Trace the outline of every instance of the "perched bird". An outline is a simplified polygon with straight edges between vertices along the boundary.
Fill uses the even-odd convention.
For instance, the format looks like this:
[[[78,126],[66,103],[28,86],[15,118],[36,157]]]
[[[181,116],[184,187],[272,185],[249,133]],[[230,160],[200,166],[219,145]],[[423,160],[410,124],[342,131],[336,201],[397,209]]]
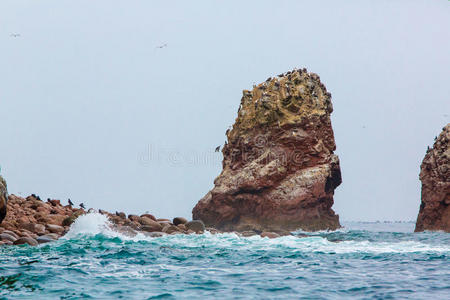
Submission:
[[[83,203],[82,202],[79,206],[84,209],[85,209],[85,207]]]
[[[220,150],[221,145],[220,147],[220,145],[215,148],[215,152],[219,152]]]
[[[36,194],[32,193],[34,194],[31,194],[32,197],[37,198]]]
[[[167,47],[167,43],[164,44],[156,47],[156,48],[163,49],[161,48]]]
[[[73,206],[74,205],[70,198],[68,200],[69,205]]]
[[[41,201],[41,199],[38,195],[36,198],[37,200]]]

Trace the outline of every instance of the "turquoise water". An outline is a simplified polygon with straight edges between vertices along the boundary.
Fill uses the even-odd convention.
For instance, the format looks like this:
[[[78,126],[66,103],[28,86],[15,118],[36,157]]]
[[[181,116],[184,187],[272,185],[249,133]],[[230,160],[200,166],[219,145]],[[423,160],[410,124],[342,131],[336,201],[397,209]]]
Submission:
[[[0,298],[9,299],[77,299],[81,298],[112,299],[196,299],[200,298],[241,299],[346,299],[350,298],[371,299],[450,299],[450,233],[412,233],[414,223],[345,223],[345,228],[334,232],[309,233],[307,237],[289,236],[271,240],[257,236],[244,239],[233,234],[174,235],[158,238],[147,238],[141,235],[129,238],[110,230],[104,216],[97,214],[89,214],[78,219],[67,236],[56,242],[37,246],[0,247]]]

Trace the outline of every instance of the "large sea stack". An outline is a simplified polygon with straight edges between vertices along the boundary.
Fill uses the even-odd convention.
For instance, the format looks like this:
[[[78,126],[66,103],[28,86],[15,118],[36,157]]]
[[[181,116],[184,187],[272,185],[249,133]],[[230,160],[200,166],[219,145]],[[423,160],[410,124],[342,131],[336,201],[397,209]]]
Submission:
[[[424,159],[421,165],[420,178],[422,185],[420,210],[417,219],[415,231],[417,232],[427,230],[442,230],[450,233],[450,142],[450,123],[444,127],[442,132],[436,139],[432,149],[428,149]]]
[[[330,117],[332,110],[331,95],[320,81],[319,76],[304,69],[291,71],[254,86],[252,91],[244,90],[235,124],[226,134],[228,140],[223,148],[223,171],[214,181],[215,187],[193,208],[193,219],[200,219],[207,225],[226,231],[244,231],[248,230],[284,232],[299,229],[311,231],[340,228],[339,219],[332,209],[334,189],[342,182],[338,156],[332,153],[336,148]]]
[[[4,180],[2,176],[0,176],[0,224],[1,224],[6,215],[7,211],[7,202],[8,198],[7,187],[6,181]]]

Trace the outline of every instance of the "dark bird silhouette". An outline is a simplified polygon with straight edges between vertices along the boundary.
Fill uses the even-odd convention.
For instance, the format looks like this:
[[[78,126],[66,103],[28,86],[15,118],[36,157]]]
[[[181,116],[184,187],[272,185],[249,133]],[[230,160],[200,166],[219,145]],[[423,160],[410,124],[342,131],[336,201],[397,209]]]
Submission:
[[[79,206],[84,209],[86,209],[83,203],[82,202]]]
[[[37,200],[41,201],[41,199],[38,195],[36,198]]]
[[[74,205],[70,198],[68,200],[69,205],[73,206]]]
[[[32,193],[34,194],[31,194],[32,197],[37,198],[36,194]]]
[[[220,147],[220,145],[215,148],[215,152],[219,152],[220,150],[221,145]]]
[[[161,49],[167,47],[167,43],[164,44],[156,47],[157,48]]]

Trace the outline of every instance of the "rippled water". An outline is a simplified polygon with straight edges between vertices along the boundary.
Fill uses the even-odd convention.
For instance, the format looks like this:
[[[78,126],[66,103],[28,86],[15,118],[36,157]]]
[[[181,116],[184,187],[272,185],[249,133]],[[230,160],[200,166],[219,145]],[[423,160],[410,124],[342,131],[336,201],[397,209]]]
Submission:
[[[158,238],[149,238],[139,235],[134,238],[127,238],[108,229],[105,218],[98,214],[89,214],[78,219],[66,237],[56,242],[35,247],[24,246],[0,248],[0,297],[19,299],[39,299],[112,298],[141,299],[220,298],[257,299],[308,298],[321,299],[375,298],[450,299],[450,233],[412,233],[414,223],[377,224],[371,223],[347,223],[344,229],[332,232],[309,233],[307,237],[289,236],[271,240],[257,236],[244,239],[233,234],[174,235]]]

